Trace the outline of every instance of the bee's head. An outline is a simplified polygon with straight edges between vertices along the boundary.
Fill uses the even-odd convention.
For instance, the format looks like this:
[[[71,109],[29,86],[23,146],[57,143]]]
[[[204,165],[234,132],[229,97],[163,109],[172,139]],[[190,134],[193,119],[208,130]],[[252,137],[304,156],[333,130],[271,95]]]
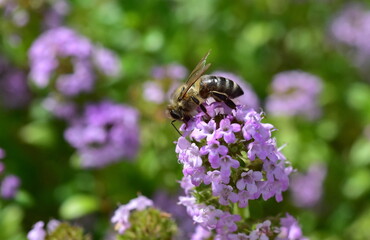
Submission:
[[[172,109],[170,105],[167,109],[167,115],[171,118],[175,120],[181,120],[179,121],[183,120],[183,116],[182,111],[174,109],[173,107]]]

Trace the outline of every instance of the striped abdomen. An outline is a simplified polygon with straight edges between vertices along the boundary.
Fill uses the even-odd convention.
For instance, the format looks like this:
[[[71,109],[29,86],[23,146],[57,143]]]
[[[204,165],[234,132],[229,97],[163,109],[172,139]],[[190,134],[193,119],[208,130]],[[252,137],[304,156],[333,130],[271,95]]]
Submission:
[[[221,93],[225,93],[228,97],[232,99],[240,96],[244,93],[240,86],[238,84],[231,80],[223,77],[217,76],[215,76],[205,75],[201,77],[200,84],[200,96],[203,98],[208,98],[211,94],[212,90],[213,91]]]

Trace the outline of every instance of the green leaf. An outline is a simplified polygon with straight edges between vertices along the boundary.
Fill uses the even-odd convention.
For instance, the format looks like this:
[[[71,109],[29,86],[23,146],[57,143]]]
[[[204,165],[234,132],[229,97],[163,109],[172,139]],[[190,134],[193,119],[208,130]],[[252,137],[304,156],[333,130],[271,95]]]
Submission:
[[[75,195],[68,198],[64,201],[60,208],[60,214],[62,218],[67,219],[71,219],[78,218],[98,210],[99,204],[99,200],[94,196],[81,194],[79,195]]]

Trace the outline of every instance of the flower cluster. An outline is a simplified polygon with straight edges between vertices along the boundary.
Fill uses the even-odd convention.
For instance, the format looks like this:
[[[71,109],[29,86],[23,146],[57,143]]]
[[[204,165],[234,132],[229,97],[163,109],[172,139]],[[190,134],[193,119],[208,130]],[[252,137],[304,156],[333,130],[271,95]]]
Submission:
[[[65,0],[55,0],[51,1],[45,0],[41,0],[36,4],[25,4],[20,1],[8,0],[0,0],[0,9],[4,9],[4,19],[10,21],[10,23],[18,28],[22,28],[26,26],[31,20],[33,13],[38,12],[37,16],[39,17],[39,14],[42,14],[42,20],[45,26],[49,28],[60,26],[62,21],[64,17],[69,11],[69,3]]]
[[[317,164],[310,166],[306,174],[299,173],[293,174],[290,187],[294,204],[299,207],[312,207],[316,205],[320,201],[323,189],[323,182],[325,178],[326,172],[326,166],[322,164]]]
[[[370,53],[370,45],[368,40],[370,35],[370,27],[369,29],[370,21],[370,10],[365,10],[363,6],[358,4],[357,5],[351,4],[347,8],[343,9],[333,21],[331,25],[331,30],[332,34],[336,40],[343,43],[355,48],[359,53],[369,55]]]
[[[322,88],[321,79],[311,74],[301,71],[285,71],[287,72],[282,72],[274,76],[272,83],[272,94],[267,98],[266,107],[267,112],[273,115],[301,116],[311,120],[317,118],[320,114],[320,110],[318,102],[318,98]]]
[[[30,68],[30,77],[37,86],[43,88],[51,84],[55,80],[55,89],[63,95],[71,97],[86,92],[93,91],[96,75],[98,69],[102,74],[109,76],[116,76],[119,74],[120,66],[117,58],[113,53],[106,49],[95,46],[86,38],[80,35],[73,30],[65,27],[58,27],[44,32],[32,45],[29,51]]]
[[[28,240],[38,240],[59,239],[64,239],[83,240],[92,239],[88,234],[84,235],[83,229],[77,226],[70,225],[69,223],[60,221],[53,219],[48,222],[45,229],[44,227],[45,223],[41,221],[36,222],[32,229],[28,232],[27,237]]]
[[[27,236],[28,240],[43,240],[46,238],[47,234],[52,234],[60,224],[61,223],[57,220],[52,220],[48,222],[47,227],[46,226],[47,231],[45,231],[44,226],[45,225],[44,222],[40,221],[39,221],[33,225],[33,228],[28,232]]]
[[[202,183],[212,186],[212,195],[219,197],[220,205],[227,205],[231,202],[239,202],[239,207],[246,207],[248,199],[256,199],[261,196],[266,200],[274,196],[278,202],[282,200],[281,193],[286,190],[289,184],[288,176],[292,169],[287,164],[284,157],[277,147],[275,141],[270,132],[274,130],[273,125],[261,122],[263,114],[249,108],[238,106],[236,109],[224,114],[219,114],[216,119],[204,120],[205,113],[200,113],[183,127],[185,135],[179,138],[176,148],[180,162],[184,165],[183,172],[185,176],[189,176],[193,185],[198,186]],[[212,116],[224,108],[223,103],[214,103],[207,107],[208,114]]]
[[[194,218],[192,219],[206,229],[213,230],[220,236],[226,236],[238,230],[236,222],[240,221],[242,217],[230,213],[228,207],[233,203],[238,203],[239,209],[247,206],[249,200],[257,199],[261,197],[266,200],[274,196],[277,201],[282,201],[282,192],[286,191],[289,185],[289,174],[293,171],[276,145],[276,140],[270,135],[274,129],[271,124],[262,123],[263,115],[250,108],[238,105],[236,109],[230,109],[223,103],[216,102],[206,106],[207,114],[201,112],[179,129],[185,134],[178,139],[176,149],[179,161],[183,164],[184,177],[180,185],[185,190],[186,196],[180,198],[180,204],[186,206],[189,214]]]
[[[81,159],[81,165],[87,168],[102,167],[110,163],[118,161],[123,158],[130,159],[134,158],[138,152],[139,143],[138,112],[134,109],[125,105],[115,103],[108,101],[104,101],[96,104],[90,104],[86,106],[83,116],[72,121],[70,127],[65,130],[65,138],[71,145],[77,149]]]
[[[121,205],[115,212],[111,220],[112,223],[115,224],[115,228],[118,232],[120,234],[124,234],[124,233],[127,229],[131,227],[131,223],[129,221],[131,211],[132,211],[136,210],[141,211],[147,208],[147,207],[151,207],[153,206],[153,202],[149,199],[144,196],[140,196],[138,197],[129,201],[129,203],[125,205]]]
[[[161,211],[153,206],[153,201],[143,196],[139,196],[138,198],[131,200],[128,204],[120,206],[115,212],[110,221],[115,225],[115,230],[117,230],[119,235],[117,235],[116,239],[124,240],[131,239],[174,239],[177,234],[177,228],[174,221],[172,219],[170,214]]]
[[[194,231],[194,225],[192,220],[188,214],[187,215],[186,209],[182,206],[178,205],[178,199],[179,195],[170,194],[170,193],[164,190],[159,190],[155,192],[154,197],[152,197],[154,205],[159,209],[163,211],[168,212],[176,222],[179,229],[178,238],[181,239],[188,239],[190,233]]]
[[[29,89],[27,85],[26,76],[25,72],[12,66],[8,61],[4,59],[0,56],[0,105],[10,109],[21,108],[29,103],[31,96]]]
[[[15,175],[11,174],[7,174],[2,180],[0,187],[0,194],[2,198],[6,199],[10,199],[14,198],[18,191],[19,187],[21,183],[20,179]],[[3,162],[0,162],[0,174],[3,174],[5,170],[5,166]],[[3,149],[0,148],[0,159],[2,159],[5,157],[5,153]]]
[[[303,235],[300,227],[298,223],[295,218],[288,214],[286,214],[286,217],[280,219],[280,223],[278,227],[272,227],[272,223],[269,219],[263,222],[256,225],[255,229],[249,234],[248,238],[242,238],[240,239],[259,240],[266,240],[270,239],[281,240],[308,240]]]
[[[144,91],[143,92],[143,97],[148,101],[160,104],[166,101],[169,97],[172,92],[180,85],[180,81],[186,77],[187,73],[186,68],[181,65],[175,64],[171,64],[166,66],[157,66],[152,69],[152,76],[154,79],[145,83],[143,87]]]

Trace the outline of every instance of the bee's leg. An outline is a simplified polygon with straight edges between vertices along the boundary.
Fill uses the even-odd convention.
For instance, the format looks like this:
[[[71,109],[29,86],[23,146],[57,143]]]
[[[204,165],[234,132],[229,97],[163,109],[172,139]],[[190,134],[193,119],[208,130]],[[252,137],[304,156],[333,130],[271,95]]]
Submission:
[[[208,114],[206,109],[204,105],[200,103],[200,102],[196,97],[192,96],[191,98],[194,103],[196,103],[207,116],[207,117],[211,118],[209,114]]]
[[[178,129],[174,124],[174,122],[177,120],[173,120],[172,122],[171,120],[171,124],[179,134],[181,137],[182,135]]]
[[[233,109],[237,108],[236,107],[235,103],[229,98],[226,94],[214,91],[211,91],[211,95],[216,101],[221,102],[221,101],[223,102],[229,107]]]

